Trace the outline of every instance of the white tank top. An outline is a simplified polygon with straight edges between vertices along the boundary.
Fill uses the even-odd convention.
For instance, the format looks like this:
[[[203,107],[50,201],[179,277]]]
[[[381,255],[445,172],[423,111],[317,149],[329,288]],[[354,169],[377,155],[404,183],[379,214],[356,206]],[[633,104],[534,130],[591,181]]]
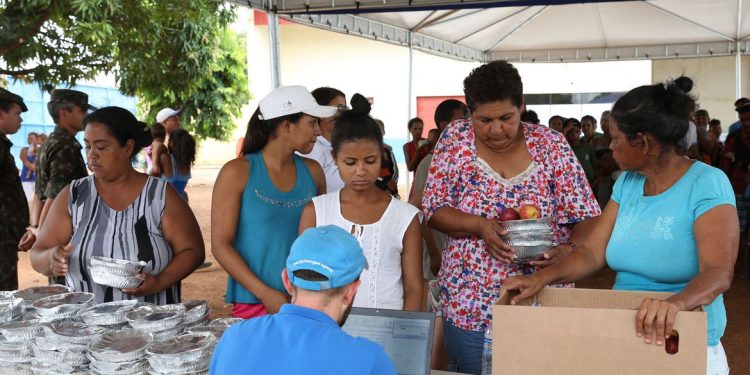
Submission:
[[[330,225],[336,225],[352,233],[359,242],[369,263],[369,269],[364,270],[360,276],[361,284],[355,297],[353,307],[379,308],[403,310],[403,282],[402,278],[401,257],[403,246],[403,238],[410,223],[419,212],[414,206],[392,197],[391,201],[382,216],[376,223],[364,225],[357,224],[345,219],[341,213],[340,202],[340,190],[320,196],[312,198],[315,209],[317,226]]]

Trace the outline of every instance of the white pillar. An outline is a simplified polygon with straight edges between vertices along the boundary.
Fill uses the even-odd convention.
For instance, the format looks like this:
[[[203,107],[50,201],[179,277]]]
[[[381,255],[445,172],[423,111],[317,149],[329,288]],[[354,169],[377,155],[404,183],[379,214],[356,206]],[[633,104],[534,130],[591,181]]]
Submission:
[[[268,20],[270,63],[271,83],[273,89],[280,87],[280,66],[279,37],[279,28],[278,15],[272,12],[268,12]]]
[[[407,83],[408,87],[407,91],[408,111],[408,120],[413,117],[412,99],[413,81],[413,33],[410,31],[408,35],[408,76]],[[411,174],[408,169],[408,164],[405,175],[406,173],[406,192],[407,196],[406,198],[408,201],[408,193],[411,189]],[[410,133],[407,128],[407,142],[409,141]]]

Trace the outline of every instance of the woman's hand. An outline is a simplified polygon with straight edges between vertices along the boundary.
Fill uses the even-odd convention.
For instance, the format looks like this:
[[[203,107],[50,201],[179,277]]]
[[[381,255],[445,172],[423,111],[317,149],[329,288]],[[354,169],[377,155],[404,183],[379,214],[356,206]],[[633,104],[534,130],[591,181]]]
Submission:
[[[68,270],[68,258],[73,249],[72,244],[69,244],[65,246],[58,246],[53,250],[49,252],[49,261],[50,269],[52,276],[63,276],[67,274]]]
[[[568,244],[563,244],[550,249],[545,252],[539,260],[530,261],[530,265],[539,267],[544,268],[552,265],[557,263],[561,261],[571,254],[573,250],[572,246]]]
[[[138,297],[150,295],[157,293],[161,290],[158,279],[157,277],[148,273],[142,272],[137,275],[136,277],[144,281],[136,288],[122,289],[122,292],[129,294],[133,296]]]
[[[500,261],[507,264],[516,258],[513,248],[505,243],[500,237],[508,232],[499,223],[483,217],[479,217],[478,227],[475,233],[484,240],[491,255]]]
[[[261,299],[261,301],[265,307],[269,314],[277,313],[280,309],[282,305],[290,302],[290,297],[284,293],[274,289],[270,289]]]
[[[516,276],[506,280],[503,284],[500,293],[500,297],[512,289],[521,292],[510,300],[510,304],[514,305],[524,300],[537,294],[546,284],[533,274],[528,276]]]
[[[662,345],[672,332],[676,315],[679,311],[684,310],[684,305],[678,301],[670,300],[672,297],[666,300],[660,300],[647,298],[643,300],[636,314],[636,333],[638,337],[643,336],[645,343],[650,344],[655,330],[656,336],[656,345]]]
[[[18,245],[18,250],[23,251],[28,251],[33,246],[36,241],[38,230],[37,228],[28,227],[26,233],[22,237]]]

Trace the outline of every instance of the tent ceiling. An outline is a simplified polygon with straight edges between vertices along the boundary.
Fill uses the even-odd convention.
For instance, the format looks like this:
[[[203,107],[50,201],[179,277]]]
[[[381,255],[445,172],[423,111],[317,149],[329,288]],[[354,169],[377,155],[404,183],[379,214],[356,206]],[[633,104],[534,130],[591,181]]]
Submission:
[[[739,0],[661,0],[597,2],[545,1],[496,1],[477,0],[470,2],[446,0],[234,0],[265,11],[274,10],[283,17],[316,26],[400,44],[408,44],[410,34],[415,48],[455,58],[479,61],[502,59],[514,61],[590,61],[677,57],[733,55],[739,46],[740,53],[747,54],[750,48],[750,2]]]

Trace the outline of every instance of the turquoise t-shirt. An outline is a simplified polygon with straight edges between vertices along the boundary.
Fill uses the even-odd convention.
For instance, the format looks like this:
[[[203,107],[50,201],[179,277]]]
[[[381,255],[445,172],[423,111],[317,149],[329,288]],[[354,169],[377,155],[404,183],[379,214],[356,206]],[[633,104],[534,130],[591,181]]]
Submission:
[[[634,172],[626,172],[617,179],[611,199],[619,205],[618,216],[606,251],[607,263],[617,274],[613,289],[651,291],[676,293],[682,291],[689,281],[699,273],[699,262],[693,224],[698,217],[714,207],[725,204],[736,206],[734,193],[726,175],[721,170],[695,161],[685,174],[668,190],[656,196],[644,196],[645,175]],[[709,305],[703,307],[707,315],[708,345],[716,345],[723,335],[726,325],[726,312],[721,294]]]

